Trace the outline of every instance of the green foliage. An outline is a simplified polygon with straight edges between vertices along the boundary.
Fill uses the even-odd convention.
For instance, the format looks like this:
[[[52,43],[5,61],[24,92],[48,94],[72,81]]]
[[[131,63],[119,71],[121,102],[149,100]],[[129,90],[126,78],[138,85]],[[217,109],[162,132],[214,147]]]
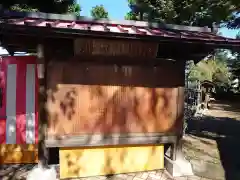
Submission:
[[[214,58],[208,60],[204,60],[200,61],[196,66],[192,65],[189,76],[189,80],[192,81],[200,80],[201,81],[208,80],[220,86],[228,86],[228,85],[230,82],[230,73],[228,69],[228,65],[226,59],[225,60],[219,59],[215,56]]]
[[[72,13],[78,16],[80,16],[80,13],[81,9],[80,5],[75,3],[76,4],[72,4],[68,6],[68,10],[67,11],[68,13]]]
[[[236,11],[240,5],[238,0],[178,0],[128,0],[131,11],[138,14],[140,12],[145,13],[143,20],[160,21],[167,23],[180,24],[186,25],[207,26],[211,27],[213,23],[219,24],[221,23],[228,22],[236,16],[232,13]],[[136,16],[132,16],[126,15],[127,18],[133,17],[134,20]]]
[[[42,1],[34,0],[1,0],[0,4],[1,4],[4,9],[8,9],[13,10],[25,12],[35,12],[37,11],[49,13],[74,13],[78,16],[81,10],[80,6],[76,3],[76,0],[40,0]]]
[[[231,70],[233,77],[233,78],[237,78],[240,79],[240,52],[233,52],[233,56],[229,59],[229,66]],[[238,39],[240,39],[240,31],[236,37]]]
[[[125,16],[125,18],[124,16],[125,20],[138,20],[138,19],[137,15],[138,17],[137,13],[132,12],[128,12]]]
[[[11,6],[10,9],[10,10],[22,12],[37,12],[38,10],[38,9],[30,7],[27,5],[26,4],[22,5],[18,4],[15,4]]]
[[[240,28],[240,11],[236,13],[235,17],[233,17],[233,19],[228,22],[227,27],[230,28],[235,29]]]
[[[94,7],[93,7],[91,11],[91,16],[95,19],[99,19],[103,18],[107,19],[108,17],[108,13],[105,9],[103,5],[98,5]]]

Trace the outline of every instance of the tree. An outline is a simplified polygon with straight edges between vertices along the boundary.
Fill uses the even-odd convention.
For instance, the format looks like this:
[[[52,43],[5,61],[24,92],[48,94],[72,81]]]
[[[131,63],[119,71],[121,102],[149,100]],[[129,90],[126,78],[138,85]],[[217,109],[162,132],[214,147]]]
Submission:
[[[233,79],[237,79],[240,80],[240,53],[238,52],[232,52],[233,56],[229,59],[229,66],[232,73]],[[240,31],[239,34],[235,37],[238,39],[240,39]]]
[[[91,16],[95,19],[107,18],[106,19],[108,18],[108,13],[105,9],[103,5],[98,5],[94,7],[93,7],[91,11]]]
[[[189,80],[192,81],[200,80],[201,81],[207,80],[213,82],[218,85],[221,86],[228,86],[230,78],[230,74],[228,68],[227,59],[224,59],[224,60],[217,57],[217,55],[213,57],[213,58],[205,60],[200,61],[197,65],[191,67],[190,73],[189,76]]]
[[[232,28],[235,29],[240,28],[240,11],[236,13],[232,20],[228,22],[227,26],[228,28]]]
[[[62,13],[74,13],[78,16],[81,10],[80,5],[76,3],[76,0],[60,0],[62,1],[56,0],[44,0],[40,1],[32,0],[1,0],[1,2],[2,8],[7,9],[19,11],[28,12],[37,12],[37,11],[49,13],[57,13],[61,14]]]
[[[131,9],[131,13],[128,13],[125,18],[127,19],[131,19],[135,20],[137,18],[138,20],[159,21],[166,23],[179,24],[186,25],[203,26],[207,26],[212,27],[213,22],[218,25],[224,23],[226,23],[233,19],[236,15],[233,12],[237,11],[237,8],[239,8],[239,0],[200,0],[196,1],[190,0],[128,0],[130,9]]]
[[[128,20],[138,20],[138,16],[137,13],[132,12],[128,12],[125,16],[125,19]]]
[[[74,3],[70,5],[69,4],[67,12],[70,13],[72,13],[78,16],[80,16],[80,14],[81,8],[79,4],[75,3]]]

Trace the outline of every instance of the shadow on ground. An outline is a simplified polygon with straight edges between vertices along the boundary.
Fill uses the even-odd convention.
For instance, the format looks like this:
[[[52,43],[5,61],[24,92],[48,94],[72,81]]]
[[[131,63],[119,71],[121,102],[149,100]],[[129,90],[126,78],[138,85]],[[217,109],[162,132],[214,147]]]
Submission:
[[[189,120],[188,124],[187,133],[199,137],[211,139],[216,141],[218,150],[219,150],[220,158],[222,165],[225,171],[225,180],[240,180],[240,121],[236,119],[225,117],[214,117],[210,116],[203,116],[202,118],[194,119]],[[228,109],[229,111],[229,106]]]

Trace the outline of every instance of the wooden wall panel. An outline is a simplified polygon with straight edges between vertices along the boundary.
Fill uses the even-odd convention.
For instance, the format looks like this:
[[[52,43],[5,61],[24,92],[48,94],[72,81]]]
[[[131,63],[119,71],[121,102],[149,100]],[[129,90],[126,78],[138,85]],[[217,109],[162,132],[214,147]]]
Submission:
[[[176,125],[177,114],[178,88],[181,84],[183,79],[181,73],[180,68],[173,64],[172,66],[167,65],[157,66],[123,66],[87,63],[53,63],[48,68],[48,98],[49,126],[48,135],[70,135],[93,134],[132,133],[148,133],[171,132],[179,129]]]
[[[60,178],[72,178],[92,176],[100,175],[104,175],[133,172],[153,170],[160,169],[164,169],[164,150],[163,145],[155,146],[142,146],[136,147],[132,146],[122,147],[117,146],[115,147],[107,147],[85,148],[60,148]]]

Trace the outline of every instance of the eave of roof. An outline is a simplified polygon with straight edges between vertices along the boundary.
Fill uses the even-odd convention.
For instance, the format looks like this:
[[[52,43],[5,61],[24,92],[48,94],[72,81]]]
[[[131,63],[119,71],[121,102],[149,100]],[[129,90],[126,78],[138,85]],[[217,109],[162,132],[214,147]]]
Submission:
[[[214,86],[216,85],[212,82],[213,81],[205,80],[201,82],[201,85],[207,84],[213,86]]]
[[[11,34],[9,33],[32,34],[39,33],[39,30],[44,35],[58,35],[58,37],[63,37],[68,35],[85,36],[104,37],[102,38],[108,37],[134,39],[156,41],[165,41],[172,42],[177,41],[195,43],[200,43],[209,45],[215,48],[225,48],[229,49],[234,48],[240,49],[240,40],[222,37],[212,33],[210,28],[206,27],[195,27],[169,24],[145,22],[141,21],[122,21],[120,22],[103,19],[104,20],[96,20],[84,17],[81,17],[73,15],[51,14],[38,12],[29,13],[23,12],[7,11],[3,11],[0,20],[1,27],[0,28],[0,33]]]
[[[141,27],[145,27],[161,29],[167,29],[188,31],[207,32],[211,33],[211,29],[207,27],[201,27],[187,26],[171,24],[158,23],[154,22],[138,21],[125,20],[119,21],[110,20],[106,19],[102,19],[98,20],[86,17],[73,15],[74,14],[55,14],[51,13],[33,12],[27,12],[7,11],[3,11],[1,15],[2,18],[30,18],[35,19],[54,20],[67,21],[94,24],[100,24],[117,25],[130,26]]]

